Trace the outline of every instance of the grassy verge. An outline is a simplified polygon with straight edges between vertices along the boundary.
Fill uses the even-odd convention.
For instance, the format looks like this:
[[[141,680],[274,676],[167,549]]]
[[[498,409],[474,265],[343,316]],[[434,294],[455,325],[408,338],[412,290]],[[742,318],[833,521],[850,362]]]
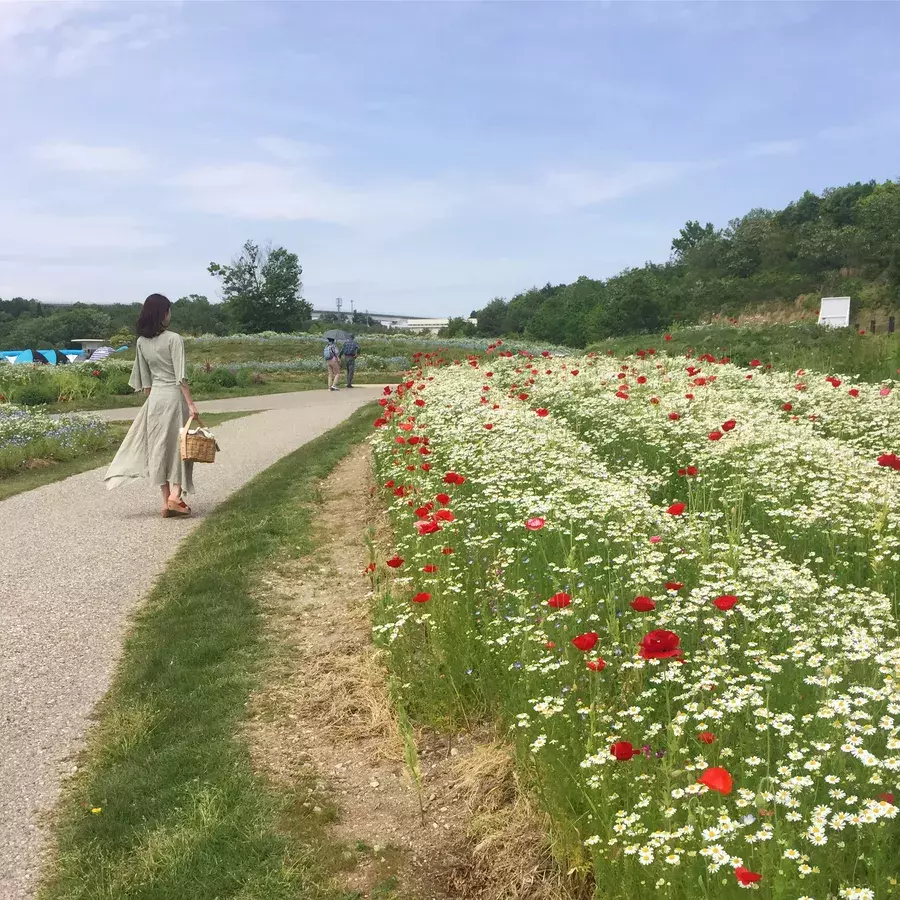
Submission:
[[[20,493],[34,489],[107,464],[112,460],[119,445],[130,427],[130,422],[114,422],[109,425],[110,443],[107,448],[60,461],[46,460],[38,467],[28,468],[11,475],[0,478],[0,501]],[[232,419],[254,414],[253,411],[202,415],[204,423],[213,426]]]
[[[311,525],[319,482],[370,429],[372,410],[364,407],[339,427],[303,447],[262,473],[213,513],[185,542],[135,619],[112,687],[99,708],[99,721],[82,756],[79,774],[67,785],[58,823],[58,859],[56,870],[40,892],[41,900],[209,900],[228,897],[243,900],[310,900],[330,897],[327,874],[311,838],[315,826],[303,827],[307,812],[298,796],[279,796],[252,772],[247,748],[237,736],[265,648],[260,611],[251,590],[277,554],[302,555],[314,549]]]
[[[197,402],[213,400],[265,395],[320,389],[325,388],[325,378],[324,374],[301,375],[288,379],[267,381],[263,384],[211,390],[198,389],[191,392]],[[144,397],[138,394],[105,395],[89,399],[43,405],[38,408],[50,413],[63,413],[135,407],[142,405]],[[400,373],[382,372],[357,374],[354,381],[358,384],[386,384],[397,383],[400,378]]]
[[[692,349],[697,357],[708,352],[719,358],[727,354],[738,365],[747,365],[755,358],[778,369],[789,371],[801,368],[822,372],[855,375],[872,382],[898,378],[900,367],[900,333],[859,334],[852,329],[831,329],[812,324],[731,327],[724,325],[672,330],[668,341],[663,333],[636,335],[605,340],[592,345],[589,349],[605,355],[608,350],[617,355],[633,354],[638,350],[652,347],[673,354],[682,354]]]

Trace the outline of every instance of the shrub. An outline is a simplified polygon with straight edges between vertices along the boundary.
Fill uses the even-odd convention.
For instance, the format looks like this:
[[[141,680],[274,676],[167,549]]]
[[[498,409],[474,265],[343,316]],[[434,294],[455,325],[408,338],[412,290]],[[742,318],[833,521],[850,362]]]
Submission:
[[[28,406],[41,405],[55,403],[58,398],[57,386],[53,380],[38,376],[15,387],[10,398],[13,403]]]

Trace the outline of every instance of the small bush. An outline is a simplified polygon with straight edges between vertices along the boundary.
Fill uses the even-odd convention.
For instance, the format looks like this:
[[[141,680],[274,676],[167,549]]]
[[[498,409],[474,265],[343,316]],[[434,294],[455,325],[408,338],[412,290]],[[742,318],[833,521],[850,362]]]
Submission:
[[[58,397],[57,386],[51,379],[36,378],[16,386],[13,390],[11,398],[12,402],[25,406],[51,404],[57,401]]]

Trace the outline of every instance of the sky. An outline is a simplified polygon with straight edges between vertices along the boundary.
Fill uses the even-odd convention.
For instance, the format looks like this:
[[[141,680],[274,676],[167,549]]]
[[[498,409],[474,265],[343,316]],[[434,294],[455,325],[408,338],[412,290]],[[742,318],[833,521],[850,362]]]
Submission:
[[[301,259],[305,295],[316,308],[333,308],[336,296],[360,310],[430,316],[465,315],[489,301],[537,285],[612,275],[626,267],[668,259],[671,240],[689,218],[722,225],[755,207],[780,208],[809,189],[900,176],[900,54],[895,53],[900,4],[862,2],[427,2],[81,2],[0,0],[0,297],[27,296],[50,302],[135,302],[152,293],[218,295],[207,265],[232,259],[246,239],[286,246]]]

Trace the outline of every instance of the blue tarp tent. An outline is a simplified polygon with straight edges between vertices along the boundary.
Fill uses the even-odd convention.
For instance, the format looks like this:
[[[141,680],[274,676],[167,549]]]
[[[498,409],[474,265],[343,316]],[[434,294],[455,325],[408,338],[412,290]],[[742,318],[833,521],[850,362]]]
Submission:
[[[16,364],[47,364],[51,362],[42,352],[31,349],[23,351],[11,361]]]

